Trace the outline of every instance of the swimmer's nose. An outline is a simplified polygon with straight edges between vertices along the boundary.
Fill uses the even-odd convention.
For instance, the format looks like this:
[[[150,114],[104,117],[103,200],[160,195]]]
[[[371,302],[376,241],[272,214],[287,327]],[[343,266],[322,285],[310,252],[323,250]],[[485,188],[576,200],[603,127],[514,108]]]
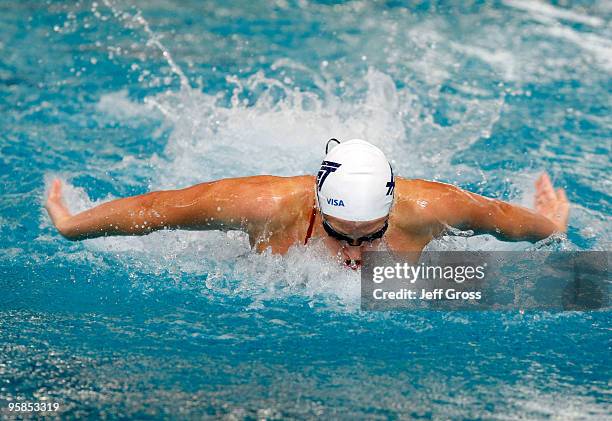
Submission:
[[[345,260],[361,261],[362,255],[362,251],[360,246],[352,246],[346,245],[348,246],[343,247],[342,251]]]

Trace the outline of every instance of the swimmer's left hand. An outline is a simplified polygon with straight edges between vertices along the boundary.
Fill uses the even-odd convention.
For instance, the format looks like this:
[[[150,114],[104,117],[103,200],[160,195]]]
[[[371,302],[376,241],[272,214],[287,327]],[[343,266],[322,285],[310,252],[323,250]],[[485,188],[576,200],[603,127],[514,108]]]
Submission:
[[[555,191],[548,174],[543,173],[535,183],[536,188],[535,201],[535,208],[537,212],[552,221],[560,232],[566,232],[568,223],[569,213],[569,203],[564,189],[560,188]]]
[[[62,185],[60,179],[55,179],[51,186],[45,206],[53,223],[61,234],[65,236],[66,226],[67,222],[70,220],[71,216],[62,198]]]

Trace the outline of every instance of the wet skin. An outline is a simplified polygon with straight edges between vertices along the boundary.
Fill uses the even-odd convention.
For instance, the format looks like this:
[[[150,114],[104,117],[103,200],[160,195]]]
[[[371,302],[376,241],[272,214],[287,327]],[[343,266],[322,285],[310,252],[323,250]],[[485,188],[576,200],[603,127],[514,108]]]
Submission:
[[[218,180],[178,190],[160,191],[111,201],[74,215],[69,212],[62,198],[61,181],[55,180],[49,192],[46,208],[58,231],[67,239],[74,240],[117,235],[145,235],[153,231],[164,229],[209,230],[241,230],[248,233],[251,245],[258,252],[269,248],[275,253],[284,254],[292,245],[303,244],[315,201],[315,176],[284,177],[264,176],[248,177]],[[438,236],[449,226],[465,230],[473,230],[476,234],[487,233],[505,241],[538,241],[556,232],[566,232],[569,212],[569,203],[562,189],[555,190],[547,175],[543,174],[536,182],[535,209],[533,210],[468,192],[452,185],[424,180],[396,178],[394,202],[388,218],[389,226],[382,239],[353,246],[329,236],[323,229],[320,212],[316,211],[311,241],[321,239],[332,254],[344,262],[360,262],[363,251],[378,248],[382,242],[392,251],[420,251],[434,238]],[[356,239],[380,230],[386,218],[363,222],[347,221],[327,215],[326,220],[335,230]]]

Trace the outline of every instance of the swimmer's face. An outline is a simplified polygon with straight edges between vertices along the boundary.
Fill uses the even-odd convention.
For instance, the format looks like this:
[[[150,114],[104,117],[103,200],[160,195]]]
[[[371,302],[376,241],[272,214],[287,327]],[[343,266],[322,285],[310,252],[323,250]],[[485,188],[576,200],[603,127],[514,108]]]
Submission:
[[[326,215],[322,215],[323,219],[332,230],[344,237],[349,237],[352,241],[342,240],[333,235],[328,234],[325,238],[325,244],[332,253],[338,255],[348,267],[356,269],[361,265],[362,253],[364,251],[375,249],[380,245],[381,239],[374,239],[370,241],[358,241],[361,239],[381,232],[385,227],[388,217],[384,217],[370,221],[349,221]]]

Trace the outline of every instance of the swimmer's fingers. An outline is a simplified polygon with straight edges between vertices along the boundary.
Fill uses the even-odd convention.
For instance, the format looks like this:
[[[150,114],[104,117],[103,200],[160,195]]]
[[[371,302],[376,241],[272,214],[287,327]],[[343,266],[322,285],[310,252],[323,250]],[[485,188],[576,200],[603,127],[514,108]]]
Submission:
[[[550,180],[547,174],[547,173],[543,172],[545,173],[541,173],[535,183],[537,189],[540,189],[543,184],[547,182],[546,181],[550,182]]]
[[[537,212],[551,220],[557,227],[559,231],[565,232],[567,229],[567,225],[569,217],[569,203],[565,191],[561,188],[555,190],[549,176],[544,172],[535,183],[536,188],[535,203],[535,208]]]
[[[49,204],[56,203],[61,203],[62,201],[62,184],[60,180],[59,179],[55,179],[52,184],[48,194],[47,201],[47,207]]]
[[[48,199],[48,200],[52,200],[61,199],[61,191],[62,187],[61,182],[59,179],[55,179],[53,182],[49,192]]]
[[[64,203],[62,199],[62,184],[60,179],[54,180],[50,189],[45,207],[52,221],[57,228],[62,232],[62,225],[69,219],[71,215]]]
[[[559,219],[566,228],[569,216],[569,210],[570,204],[564,189],[560,188],[556,190],[558,200],[557,213],[559,215]]]
[[[554,201],[558,199],[556,195],[551,181],[547,173],[543,173],[536,182],[536,203],[541,203],[545,201]]]
[[[549,176],[544,172],[538,179],[535,184],[536,188],[535,203],[535,207],[536,211],[550,218],[558,212],[559,203],[562,197],[558,197],[558,192],[555,192]],[[567,200],[565,196],[563,200]]]

